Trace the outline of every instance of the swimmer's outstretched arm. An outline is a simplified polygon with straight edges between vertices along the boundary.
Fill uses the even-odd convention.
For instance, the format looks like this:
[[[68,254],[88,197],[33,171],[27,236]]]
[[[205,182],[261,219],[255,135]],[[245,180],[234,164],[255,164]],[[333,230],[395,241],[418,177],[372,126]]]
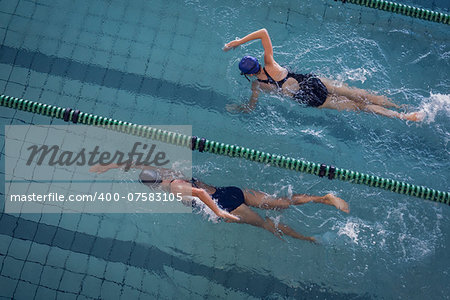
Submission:
[[[240,221],[239,217],[236,216],[222,209],[216,204],[211,197],[204,189],[192,187],[191,185],[182,180],[174,180],[171,186],[171,192],[175,194],[180,193],[184,196],[193,196],[199,198],[206,205],[219,217],[228,219],[234,221]]]
[[[130,168],[146,170],[157,170],[161,172],[161,173],[165,175],[169,175],[175,177],[183,177],[183,174],[179,171],[151,166],[141,164],[139,165],[134,164],[136,163],[132,163],[130,167]],[[107,165],[97,164],[91,167],[89,171],[93,173],[97,173],[99,174],[104,173],[111,169],[124,169],[126,165],[124,164],[119,164],[113,163]]]
[[[223,50],[226,51],[241,45],[252,40],[261,39],[262,44],[264,49],[264,58],[266,66],[274,63],[273,54],[273,48],[270,37],[267,30],[264,28],[249,34],[241,39],[237,39],[226,44]]]

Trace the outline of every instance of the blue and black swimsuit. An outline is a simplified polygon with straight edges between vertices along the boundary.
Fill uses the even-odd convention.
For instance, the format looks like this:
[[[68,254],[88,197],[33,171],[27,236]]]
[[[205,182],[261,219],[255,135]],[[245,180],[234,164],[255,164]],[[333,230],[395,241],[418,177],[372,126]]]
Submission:
[[[233,211],[238,207],[245,202],[244,194],[240,188],[232,186],[227,187],[215,187],[216,191],[210,196],[214,199],[217,199],[219,206],[223,209],[229,212]],[[158,186],[162,181],[161,175],[158,171],[147,169],[143,169],[139,177],[142,183],[146,185],[152,189]],[[200,188],[197,185],[197,179],[193,178],[189,181],[192,187]],[[176,179],[172,179],[169,184],[171,184]],[[196,202],[192,202],[194,207],[195,203]]]
[[[294,78],[299,84],[299,90],[292,96],[300,103],[306,104],[310,106],[316,107],[320,106],[325,102],[328,95],[328,90],[319,78],[311,74],[299,74],[288,72],[288,75],[284,79],[279,81],[275,81],[268,73],[264,67],[263,70],[266,75],[268,79],[264,80],[258,79],[258,81],[263,83],[274,84],[281,90],[283,84],[285,83],[288,78]]]
[[[215,187],[216,191],[211,195],[210,195],[212,199],[217,199],[217,204],[219,204],[219,207],[229,212],[233,211],[245,202],[244,194],[240,188],[233,186],[228,186],[224,187]],[[189,181],[193,187],[199,188],[197,185],[197,179],[193,178]],[[192,201],[192,207],[196,207],[195,201]],[[172,179],[171,183],[177,179]]]
[[[210,196],[214,199],[217,199],[218,205],[223,209],[229,212],[233,211],[241,205],[245,203],[245,198],[243,192],[240,188],[233,186],[226,187],[215,187],[216,191]],[[189,181],[192,186],[198,188],[196,183],[197,179],[193,178]],[[193,201],[193,207],[195,204]]]

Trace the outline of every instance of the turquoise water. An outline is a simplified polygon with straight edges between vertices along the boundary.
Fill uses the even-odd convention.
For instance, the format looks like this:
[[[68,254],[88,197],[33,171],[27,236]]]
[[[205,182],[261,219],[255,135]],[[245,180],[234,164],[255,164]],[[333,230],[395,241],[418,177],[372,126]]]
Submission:
[[[450,88],[450,35],[446,26],[329,1],[229,1],[226,5],[219,1],[175,1],[167,2],[129,1],[23,1],[0,1],[0,90],[5,94],[95,113],[140,124],[193,124],[193,134],[211,139],[396,179],[449,191]],[[450,243],[450,208],[446,206],[362,186],[322,179],[237,160],[194,152],[194,174],[202,180],[215,185],[238,185],[282,196],[294,193],[324,194],[332,191],[350,203],[351,214],[347,215],[325,206],[310,204],[281,211],[257,211],[262,215],[284,222],[303,234],[316,236],[322,244],[314,245],[287,238],[285,243],[259,228],[213,221],[208,215],[106,214],[1,214],[0,219],[0,297],[21,299],[84,298],[296,298],[377,298],[440,299],[449,297]],[[418,125],[364,113],[342,112],[302,107],[286,98],[268,94],[261,96],[256,111],[245,115],[229,113],[224,107],[229,103],[244,103],[250,96],[249,83],[238,74],[237,63],[244,54],[261,57],[263,51],[258,41],[226,53],[221,50],[225,43],[262,27],[267,28],[272,38],[276,61],[299,72],[310,72],[389,96],[397,102],[426,113],[425,121]],[[1,124],[63,124],[59,121],[0,108]],[[449,6],[441,1],[427,1],[423,6],[448,12]],[[2,167],[6,158],[2,147]]]

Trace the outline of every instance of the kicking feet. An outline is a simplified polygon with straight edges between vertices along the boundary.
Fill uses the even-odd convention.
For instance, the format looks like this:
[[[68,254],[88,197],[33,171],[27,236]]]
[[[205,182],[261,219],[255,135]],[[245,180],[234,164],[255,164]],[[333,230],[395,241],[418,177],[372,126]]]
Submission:
[[[342,199],[332,194],[328,194],[324,196],[325,198],[329,203],[327,203],[327,204],[335,206],[338,209],[344,212],[349,213],[349,208],[347,203]]]
[[[419,122],[423,121],[425,117],[425,113],[423,112],[412,112],[414,113],[401,114],[401,119],[417,122]]]

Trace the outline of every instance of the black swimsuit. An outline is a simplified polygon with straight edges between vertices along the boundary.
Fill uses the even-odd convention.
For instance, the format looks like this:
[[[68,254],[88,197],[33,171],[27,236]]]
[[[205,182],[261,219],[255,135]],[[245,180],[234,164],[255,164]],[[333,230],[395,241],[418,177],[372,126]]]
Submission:
[[[279,81],[275,81],[268,73],[264,67],[263,69],[268,79],[264,80],[258,79],[258,81],[263,83],[274,84],[281,90],[283,84],[285,83],[288,78],[294,78],[299,84],[300,89],[296,92],[293,96],[298,102],[306,104],[310,106],[316,107],[320,106],[325,102],[328,95],[328,91],[327,89],[320,79],[311,74],[299,74],[288,72],[288,75],[284,79]]]
[[[233,211],[235,209],[245,202],[244,194],[240,188],[232,186],[226,187],[215,187],[216,191],[210,196],[214,199],[217,199],[218,205],[223,209],[229,212]],[[192,186],[198,188],[197,183],[196,185],[197,179],[193,178],[189,181]],[[194,201],[193,200],[192,205],[194,208],[196,205]]]

